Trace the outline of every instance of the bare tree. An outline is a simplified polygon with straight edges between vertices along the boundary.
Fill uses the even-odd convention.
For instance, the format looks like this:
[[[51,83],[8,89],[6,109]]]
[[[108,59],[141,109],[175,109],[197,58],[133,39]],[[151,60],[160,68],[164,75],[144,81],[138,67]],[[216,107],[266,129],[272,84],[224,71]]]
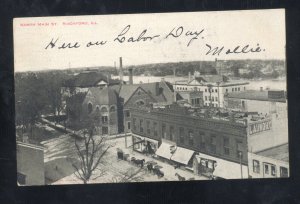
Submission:
[[[97,142],[93,135],[94,129],[95,128],[89,128],[91,129],[86,129],[82,131],[83,139],[82,144],[78,144],[80,143],[75,139],[75,145],[79,159],[79,165],[72,164],[75,169],[75,175],[78,179],[82,180],[85,185],[91,178],[95,170],[99,170],[100,172],[96,178],[97,178],[104,175],[105,171],[102,169],[98,168],[98,167],[106,153],[107,153],[108,149],[112,147],[112,145],[107,144],[104,137],[100,137]]]
[[[131,168],[129,169],[123,174],[119,176],[116,176],[112,178],[112,183],[123,183],[135,181],[133,182],[139,182],[143,181],[143,177],[138,174],[143,170],[140,168],[136,170],[134,169],[136,168]]]

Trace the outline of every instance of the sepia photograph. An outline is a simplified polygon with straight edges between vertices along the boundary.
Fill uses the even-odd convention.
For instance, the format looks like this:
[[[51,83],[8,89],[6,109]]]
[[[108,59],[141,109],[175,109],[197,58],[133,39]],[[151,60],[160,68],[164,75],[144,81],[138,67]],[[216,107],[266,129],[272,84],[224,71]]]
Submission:
[[[17,172],[17,186],[111,183],[186,181],[200,180],[247,179],[289,178],[289,165],[288,114],[287,99],[287,85],[285,9],[254,10],[133,14],[14,18],[13,26],[14,54],[15,112]]]

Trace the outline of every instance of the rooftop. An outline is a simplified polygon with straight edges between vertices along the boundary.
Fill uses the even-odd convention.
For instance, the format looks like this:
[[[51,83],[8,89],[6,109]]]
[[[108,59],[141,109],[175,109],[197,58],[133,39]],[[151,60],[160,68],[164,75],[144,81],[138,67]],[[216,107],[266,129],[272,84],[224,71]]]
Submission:
[[[256,112],[239,112],[230,110],[205,107],[191,107],[187,106],[186,107],[184,103],[174,103],[171,105],[167,105],[163,107],[135,107],[134,109],[138,110],[138,109],[146,111],[149,113],[153,112],[154,113],[164,113],[172,115],[190,116],[196,118],[203,118],[221,121],[225,121],[230,122],[242,124],[246,125],[247,123],[251,123],[259,121],[268,120],[269,116],[268,115],[262,116],[264,115],[260,115]]]
[[[124,99],[124,103],[128,102],[127,101],[136,90],[139,86],[140,87],[148,93],[158,102],[168,102],[173,101],[173,89],[172,85],[169,82],[163,81],[159,82],[147,83],[138,84],[134,84],[116,85],[111,87],[115,90],[116,90],[120,97]]]
[[[280,90],[249,90],[241,92],[236,92],[228,93],[227,97],[230,98],[247,99],[252,100],[267,101],[284,102],[286,101],[285,96],[285,92]]]
[[[64,86],[69,87],[90,87],[97,86],[97,83],[101,82],[99,81],[104,81],[109,84],[112,85],[121,83],[118,81],[120,80],[111,79],[110,77],[103,74],[99,72],[92,71],[90,72],[83,72],[76,75],[64,83]]]
[[[261,151],[255,153],[258,155],[260,155],[266,157],[272,158],[277,160],[286,161],[284,162],[289,162],[289,155],[288,148],[288,144],[284,144],[282,145],[277,146]]]

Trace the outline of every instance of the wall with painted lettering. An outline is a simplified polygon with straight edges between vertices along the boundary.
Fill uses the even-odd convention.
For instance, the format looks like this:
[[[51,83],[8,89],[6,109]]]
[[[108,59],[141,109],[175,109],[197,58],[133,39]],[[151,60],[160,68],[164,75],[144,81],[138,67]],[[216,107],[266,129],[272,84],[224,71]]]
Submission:
[[[251,126],[252,125],[249,126],[248,131],[248,151],[251,152],[255,152],[263,150],[272,147],[286,143],[288,143],[288,138],[287,121],[283,123],[282,119],[280,119],[276,118],[276,114],[272,114],[271,118],[272,122],[271,123],[265,122],[264,123],[257,126],[256,127],[254,126],[252,131],[250,130]],[[270,126],[271,130],[267,130]]]

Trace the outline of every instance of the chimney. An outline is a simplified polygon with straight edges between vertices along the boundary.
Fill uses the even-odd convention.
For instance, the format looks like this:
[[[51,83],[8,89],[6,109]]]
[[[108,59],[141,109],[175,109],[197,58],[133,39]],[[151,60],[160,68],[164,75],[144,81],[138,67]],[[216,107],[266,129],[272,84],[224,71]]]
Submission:
[[[123,85],[123,70],[122,61],[122,57],[120,57],[119,60],[120,65],[119,72],[120,80]]]
[[[192,73],[188,72],[188,79],[189,83],[191,79],[191,74]]]
[[[263,87],[260,87],[260,91],[263,91]]]
[[[159,94],[160,91],[159,82],[156,82],[155,85],[155,89],[156,93],[155,93],[157,97],[160,93]]]
[[[133,69],[131,68],[128,69],[129,75],[129,84],[133,84]]]

